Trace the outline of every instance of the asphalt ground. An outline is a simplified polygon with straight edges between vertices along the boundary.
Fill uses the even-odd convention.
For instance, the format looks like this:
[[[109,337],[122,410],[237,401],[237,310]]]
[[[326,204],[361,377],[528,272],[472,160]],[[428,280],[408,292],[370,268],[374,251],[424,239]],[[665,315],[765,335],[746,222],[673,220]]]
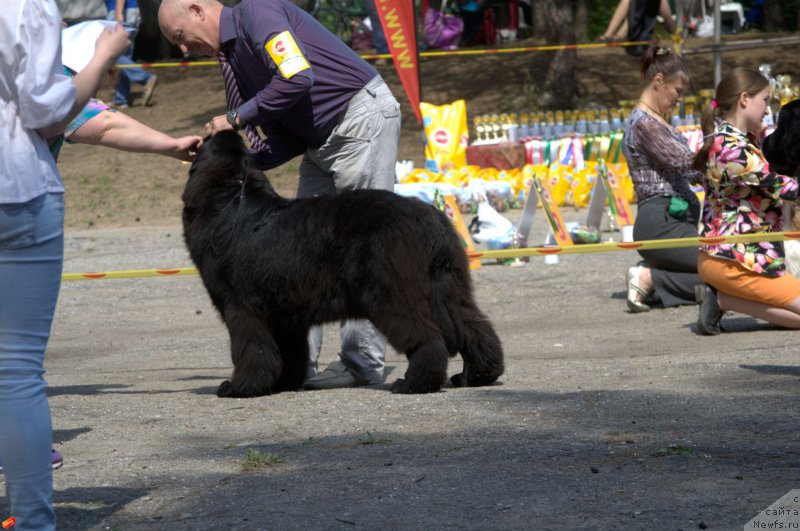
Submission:
[[[252,399],[218,399],[213,391],[231,372],[227,333],[196,276],[64,282],[46,360],[55,445],[65,456],[64,466],[54,473],[55,503],[60,529],[178,530],[323,529],[737,529],[800,483],[800,372],[796,335],[740,315],[725,317],[726,333],[715,338],[697,335],[695,306],[630,314],[625,306],[624,274],[638,260],[633,251],[563,256],[555,266],[537,256],[524,266],[486,265],[473,273],[478,303],[493,321],[505,347],[507,371],[498,384],[484,388],[450,389],[431,395],[392,395],[387,385],[405,372],[406,359],[390,350],[386,385],[342,390],[293,392]],[[142,227],[68,232],[65,273],[190,266],[179,227]],[[335,358],[339,327],[328,326],[322,365]],[[531,241],[544,240],[543,215],[539,212]],[[0,497],[0,520],[10,515],[5,497]],[[564,217],[579,221],[586,212],[569,210]],[[460,370],[460,358],[452,359],[450,374]]]

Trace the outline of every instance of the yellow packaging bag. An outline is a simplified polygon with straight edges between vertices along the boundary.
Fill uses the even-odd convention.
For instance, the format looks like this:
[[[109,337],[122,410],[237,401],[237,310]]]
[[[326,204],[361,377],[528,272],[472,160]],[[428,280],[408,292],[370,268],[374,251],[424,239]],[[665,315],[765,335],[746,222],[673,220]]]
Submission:
[[[572,200],[572,205],[576,207],[584,207],[588,206],[592,188],[594,184],[594,174],[587,168],[575,173],[572,181],[570,184],[570,192]]]
[[[521,204],[524,204],[527,199],[528,194],[532,184],[534,175],[547,175],[548,171],[548,166],[544,164],[540,164],[534,165],[530,164],[526,164],[519,173],[517,179],[517,187],[521,192],[518,199]]]
[[[439,178],[438,174],[424,169],[415,168],[410,172],[402,179],[401,184],[415,183],[432,182],[436,182]]]
[[[569,190],[572,174],[571,170],[567,167],[558,163],[554,163],[549,167],[547,175],[546,183],[552,196],[552,202],[558,206],[564,206],[567,193]]]
[[[426,168],[432,171],[441,172],[466,165],[466,149],[469,143],[465,100],[461,99],[449,104],[438,106],[423,102],[419,103],[423,122],[424,130]]]

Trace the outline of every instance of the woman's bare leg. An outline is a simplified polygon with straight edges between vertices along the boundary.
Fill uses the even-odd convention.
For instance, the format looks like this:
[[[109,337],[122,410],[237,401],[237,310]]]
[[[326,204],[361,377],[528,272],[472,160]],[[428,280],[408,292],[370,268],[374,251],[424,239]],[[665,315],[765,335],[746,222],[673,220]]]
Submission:
[[[725,311],[733,311],[751,316],[777,325],[785,328],[794,329],[800,329],[800,297],[796,298],[792,303],[785,307],[777,307],[737,297],[720,292],[718,292],[717,298],[720,308]]]

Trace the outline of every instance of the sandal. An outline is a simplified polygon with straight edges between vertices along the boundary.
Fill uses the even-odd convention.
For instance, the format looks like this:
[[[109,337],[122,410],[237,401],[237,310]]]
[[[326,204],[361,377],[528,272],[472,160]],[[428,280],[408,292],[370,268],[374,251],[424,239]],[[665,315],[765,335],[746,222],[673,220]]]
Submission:
[[[639,313],[649,311],[650,307],[642,301],[638,300],[637,295],[641,295],[643,299],[648,297],[649,293],[643,289],[638,285],[639,277],[644,266],[637,265],[629,268],[627,274],[627,304],[632,313]]]

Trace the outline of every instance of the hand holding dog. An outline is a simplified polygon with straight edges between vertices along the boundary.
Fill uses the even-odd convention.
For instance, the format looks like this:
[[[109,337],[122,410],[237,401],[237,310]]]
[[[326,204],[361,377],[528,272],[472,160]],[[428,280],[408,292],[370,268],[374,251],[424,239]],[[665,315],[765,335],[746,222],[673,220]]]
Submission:
[[[195,157],[199,149],[202,145],[203,141],[201,137],[194,135],[190,135],[174,139],[174,146],[170,149],[164,151],[163,154],[177,159],[183,161],[191,162]]]
[[[212,136],[222,131],[229,130],[233,130],[233,128],[228,121],[226,115],[221,115],[213,117],[209,122],[205,123],[205,129],[207,134]]]

